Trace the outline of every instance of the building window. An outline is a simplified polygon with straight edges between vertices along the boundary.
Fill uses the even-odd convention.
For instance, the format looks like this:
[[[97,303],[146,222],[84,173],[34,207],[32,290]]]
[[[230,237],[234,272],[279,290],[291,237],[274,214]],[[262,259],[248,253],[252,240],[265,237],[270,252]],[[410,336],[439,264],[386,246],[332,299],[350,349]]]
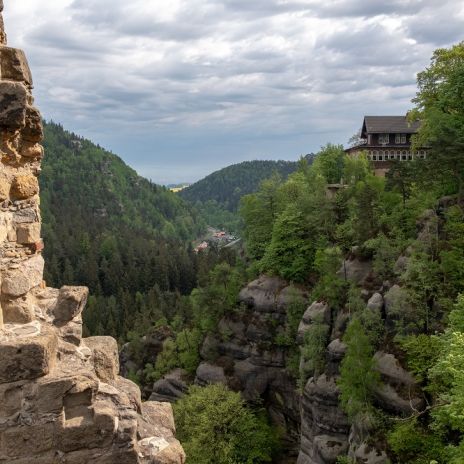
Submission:
[[[389,142],[389,134],[379,134],[378,138],[379,142],[379,144],[388,144]]]
[[[407,138],[406,134],[395,134],[395,143],[398,144],[406,144],[406,140]]]

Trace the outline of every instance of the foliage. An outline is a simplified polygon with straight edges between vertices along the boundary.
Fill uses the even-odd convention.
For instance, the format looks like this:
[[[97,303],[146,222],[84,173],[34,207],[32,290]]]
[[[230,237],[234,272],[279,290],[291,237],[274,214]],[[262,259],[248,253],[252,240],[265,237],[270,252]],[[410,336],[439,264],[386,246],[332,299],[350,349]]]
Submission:
[[[300,387],[303,388],[309,376],[313,375],[316,377],[321,374],[325,367],[325,360],[326,348],[330,327],[320,317],[313,320],[304,335],[304,341],[301,350],[303,365],[302,372],[300,372]]]
[[[415,139],[415,147],[429,147],[429,152],[425,166],[430,174],[427,179],[433,184],[439,184],[443,193],[449,193],[458,192],[461,199],[463,198],[464,180],[464,159],[462,155],[464,144],[464,73],[464,41],[448,49],[437,49],[433,54],[430,65],[418,75],[417,80],[418,90],[414,102],[416,106],[409,118],[414,119],[420,119],[422,123],[419,133]]]
[[[439,355],[441,347],[441,343],[438,337],[424,334],[417,335],[411,335],[399,338],[398,342],[402,349],[406,352],[407,360],[407,369],[414,374],[419,382],[426,382],[429,378],[429,371],[435,364]]]
[[[318,275],[318,281],[311,295],[314,300],[323,301],[327,302],[331,308],[340,309],[345,299],[346,288],[347,284],[345,280],[339,277],[338,272],[342,263],[342,251],[337,247],[322,249],[317,249],[314,261],[314,268]]]
[[[267,422],[262,412],[254,412],[246,406],[239,393],[231,392],[221,384],[201,388],[196,386],[191,387],[188,394],[174,405],[174,410],[177,429],[177,435],[185,450],[190,464],[249,464],[271,462],[273,456],[277,449],[277,439]]]
[[[375,364],[373,357],[373,349],[368,336],[365,332],[359,319],[355,317],[350,323],[343,339],[344,342],[347,346],[347,352],[341,364],[340,373],[340,377],[337,383],[341,392],[340,396],[341,404],[346,413],[353,419],[361,414],[369,414],[372,408],[372,398],[373,392],[379,381],[379,374],[374,370]]]
[[[460,296],[456,305],[450,316],[450,325],[443,337],[443,346],[439,357],[436,363],[431,370],[431,374],[435,380],[442,385],[440,396],[442,406],[433,412],[433,416],[436,422],[441,428],[446,427],[464,434],[464,333],[462,330],[462,325],[464,309],[464,296]]]
[[[240,212],[244,220],[246,227],[244,231],[249,255],[255,259],[260,259],[264,255],[267,245],[270,243],[272,235],[272,228],[277,212],[277,194],[280,183],[280,177],[275,175],[260,184],[260,188],[257,194],[244,196],[241,203]]]
[[[305,281],[311,268],[314,250],[309,240],[302,213],[291,203],[275,222],[272,234],[272,239],[261,262],[261,270],[264,272],[269,272],[278,274],[291,281],[300,282]]]
[[[327,183],[332,184],[338,183],[341,181],[343,174],[345,153],[342,145],[327,144],[326,146],[322,148],[315,159],[313,164],[315,172],[316,172],[324,177]]]
[[[388,443],[398,460],[397,462],[413,464],[429,464],[433,462],[443,464],[448,463],[449,454],[441,437],[435,434],[429,429],[425,428],[417,419],[414,418],[407,421],[397,423],[387,436]]]
[[[175,340],[169,338],[164,341],[162,351],[156,358],[155,367],[150,362],[145,365],[144,376],[146,381],[153,382],[158,380],[171,371],[176,368],[181,368],[193,377],[200,362],[199,348],[203,339],[201,332],[195,328],[193,329],[183,329],[177,333]]]

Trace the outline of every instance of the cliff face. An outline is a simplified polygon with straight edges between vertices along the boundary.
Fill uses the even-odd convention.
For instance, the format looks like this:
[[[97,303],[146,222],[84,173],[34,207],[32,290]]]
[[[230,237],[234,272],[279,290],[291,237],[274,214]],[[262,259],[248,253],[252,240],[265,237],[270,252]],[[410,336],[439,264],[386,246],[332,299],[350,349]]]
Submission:
[[[7,47],[1,14],[4,2],[0,1],[0,260],[0,462],[11,464],[90,463],[94,464],[133,463],[184,464],[185,454],[174,436],[175,428],[170,405],[156,402],[141,402],[139,389],[135,384],[119,376],[118,350],[115,340],[109,337],[94,337],[83,339],[81,314],[85,306],[88,293],[86,287],[64,287],[59,290],[46,287],[43,281],[43,267],[38,179],[43,150],[40,144],[43,136],[40,112],[33,106],[31,74],[23,51]]]

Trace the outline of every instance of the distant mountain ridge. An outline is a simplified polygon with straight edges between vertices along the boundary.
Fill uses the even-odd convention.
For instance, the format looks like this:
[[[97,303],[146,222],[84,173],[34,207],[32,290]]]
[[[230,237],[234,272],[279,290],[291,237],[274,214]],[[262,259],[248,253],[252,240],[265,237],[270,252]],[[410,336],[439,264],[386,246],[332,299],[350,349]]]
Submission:
[[[237,211],[241,196],[256,192],[262,181],[270,177],[276,172],[284,179],[285,179],[298,168],[298,161],[291,161],[255,160],[253,161],[247,161],[232,165],[212,173],[199,181],[179,192],[179,196],[193,203],[199,202],[203,203],[210,202],[214,202],[218,204],[227,211],[233,212]],[[307,155],[308,159],[312,159],[312,155]]]

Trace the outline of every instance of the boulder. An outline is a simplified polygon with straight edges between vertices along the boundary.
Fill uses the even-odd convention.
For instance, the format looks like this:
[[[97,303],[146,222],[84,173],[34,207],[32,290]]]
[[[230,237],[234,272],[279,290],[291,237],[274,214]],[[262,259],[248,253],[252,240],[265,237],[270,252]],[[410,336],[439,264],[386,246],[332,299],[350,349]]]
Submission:
[[[342,360],[345,354],[347,349],[347,345],[339,339],[335,339],[328,345],[327,350],[328,356],[330,361],[338,362]]]
[[[19,200],[31,198],[39,192],[39,186],[37,177],[33,175],[20,175],[15,178],[12,184],[10,193],[12,197]]]
[[[380,351],[375,353],[374,358],[376,362],[377,369],[383,379],[390,384],[395,386],[399,386],[403,385],[408,386],[414,386],[416,382],[412,374],[405,370],[393,354],[382,352]]]
[[[382,295],[379,293],[374,293],[368,301],[367,306],[368,309],[375,312],[381,312],[384,303]]]
[[[424,405],[424,400],[416,394],[419,391],[417,383],[412,374],[405,370],[393,354],[378,352],[374,356],[376,363],[376,368],[380,374],[383,383],[378,386],[374,393],[377,403],[385,410],[397,414],[410,414],[415,410],[420,410]]]
[[[70,321],[81,314],[87,302],[89,291],[87,287],[80,286],[63,286],[59,291],[58,298],[55,306],[53,309],[53,314],[56,322],[66,322]]]
[[[409,393],[407,392],[403,393],[404,399],[397,390],[393,386],[386,384],[381,384],[374,390],[374,396],[377,404],[384,410],[397,415],[409,415],[417,411],[422,409],[425,403],[423,399],[415,395],[414,390]]]
[[[96,337],[90,337],[82,340],[83,345],[89,348],[92,352],[92,358],[95,371],[98,378],[104,382],[108,383],[116,379],[119,372],[119,363],[118,348],[116,340],[114,338],[105,336],[100,336]]]
[[[278,300],[278,296],[282,289],[288,285],[280,277],[270,277],[264,275],[248,284],[245,288],[240,291],[238,299],[240,303],[244,303],[249,307],[259,312],[274,312],[279,310],[277,302]]]
[[[305,312],[301,321],[298,328],[297,339],[298,344],[302,344],[304,340],[304,336],[314,322],[318,322],[328,324],[330,324],[331,313],[329,307],[326,303],[320,302],[315,301]]]
[[[391,463],[385,451],[379,450],[363,442],[356,450],[354,454],[355,461],[356,463],[371,464],[386,464]]]
[[[174,402],[183,397],[189,388],[183,378],[187,374],[180,369],[176,369],[168,374],[163,378],[154,383],[149,401]]]
[[[227,384],[227,380],[224,371],[223,367],[214,365],[204,362],[198,366],[196,373],[195,383],[201,386],[205,386],[211,384],[219,384],[217,383]]]
[[[27,100],[27,92],[26,87],[21,83],[8,81],[6,82],[0,82],[0,127],[13,131],[21,129],[25,124]]]
[[[285,313],[290,305],[296,301],[298,302],[307,303],[308,298],[308,294],[304,291],[291,285],[282,289],[277,298],[277,307],[279,310],[279,312]]]
[[[335,436],[335,437],[328,435],[319,435],[314,437],[313,441],[314,451],[314,456],[318,462],[326,464],[335,464],[339,456],[345,455],[348,449],[348,442]]]
[[[362,286],[365,282],[368,277],[372,274],[372,261],[364,261],[357,258],[348,260],[344,260],[342,266],[338,272],[337,275],[341,278],[345,279],[352,282],[357,285]]]
[[[33,288],[38,286],[42,283],[43,277],[44,261],[42,255],[36,255],[20,263],[16,269],[11,269],[4,275],[1,286],[2,293],[11,297],[17,297],[25,294]]]
[[[0,47],[0,77],[5,80],[22,82],[28,85],[32,85],[32,77],[26,57],[23,51],[18,49],[7,47]]]

